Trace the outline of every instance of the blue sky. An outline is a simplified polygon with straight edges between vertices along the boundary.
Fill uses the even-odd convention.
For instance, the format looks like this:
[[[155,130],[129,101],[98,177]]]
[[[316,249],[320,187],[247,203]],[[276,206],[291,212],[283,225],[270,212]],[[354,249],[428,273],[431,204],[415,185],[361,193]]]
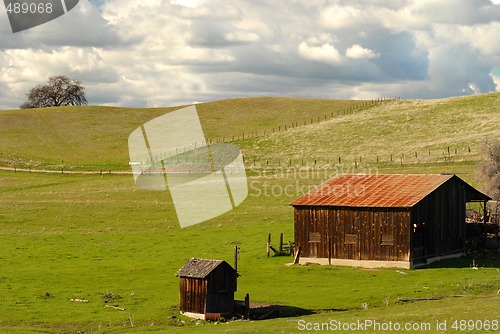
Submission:
[[[381,97],[398,97],[416,99],[428,99],[493,92],[500,89],[500,5],[488,0],[357,0],[266,0],[80,0],[79,4],[64,16],[36,28],[13,34],[5,11],[0,11],[0,109],[16,108],[24,101],[26,92],[35,85],[46,81],[49,76],[62,74],[82,81],[86,87],[89,104],[140,107],[160,107],[248,96],[291,96],[350,99],[371,99]]]

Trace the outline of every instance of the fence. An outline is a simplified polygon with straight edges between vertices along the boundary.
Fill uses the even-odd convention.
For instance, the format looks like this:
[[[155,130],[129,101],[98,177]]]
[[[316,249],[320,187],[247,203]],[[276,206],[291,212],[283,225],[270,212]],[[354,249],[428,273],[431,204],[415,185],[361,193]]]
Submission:
[[[388,154],[380,154],[349,156],[335,156],[316,158],[309,157],[299,158],[288,158],[273,156],[243,155],[243,161],[247,170],[251,170],[281,168],[294,168],[325,169],[341,167],[350,167],[354,172],[355,170],[372,166],[379,167],[395,167],[408,165],[431,164],[446,164],[464,161],[475,161],[480,154],[479,149],[468,147],[453,147],[449,146],[440,150],[431,150],[421,151],[415,150],[411,152]],[[101,175],[108,174],[132,174],[131,169],[113,170],[108,168],[95,170],[85,168],[85,166],[79,166],[80,170],[76,170],[69,163],[42,168],[35,168],[25,164],[17,164],[10,162],[0,167],[0,170],[5,170],[17,172],[75,174],[97,174]],[[165,159],[166,162],[174,162],[184,166],[183,170],[189,170],[189,166],[192,166],[192,172],[197,172],[199,163],[215,163],[210,161],[206,162],[198,156],[183,156],[172,161],[172,157],[165,157],[159,154],[155,162]],[[170,168],[167,164],[166,169]],[[151,162],[148,160],[147,165]]]
[[[275,126],[266,130],[243,132],[241,134],[208,138],[206,140],[206,144],[219,143],[225,143],[236,142],[265,137],[277,133],[294,129],[303,126],[320,123],[340,116],[352,114],[368,108],[380,103],[390,101],[399,100],[402,98],[381,98],[365,102],[360,105],[347,108],[325,114],[321,117],[317,116],[313,118],[304,119],[300,121],[291,122],[284,124]]]
[[[351,166],[355,168],[368,165],[399,165],[401,166],[413,164],[433,163],[442,163],[446,164],[455,162],[475,160],[479,153],[470,147],[460,148],[446,147],[445,149],[420,151],[416,150],[410,152],[390,154],[379,154],[351,156],[335,156],[316,158],[309,157],[299,158],[268,157],[264,156],[244,156],[244,161],[247,168],[288,167],[294,167],[325,168],[339,166]]]

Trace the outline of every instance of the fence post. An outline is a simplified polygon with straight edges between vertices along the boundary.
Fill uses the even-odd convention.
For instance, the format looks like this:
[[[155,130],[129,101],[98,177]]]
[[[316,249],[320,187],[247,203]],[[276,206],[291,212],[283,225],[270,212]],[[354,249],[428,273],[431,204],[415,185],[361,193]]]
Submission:
[[[269,232],[268,236],[267,245],[266,256],[269,257],[270,255],[271,239],[271,235]]]
[[[245,297],[245,304],[244,317],[245,319],[249,319],[250,307],[250,298],[248,292]]]
[[[283,250],[283,233],[280,233],[280,237],[279,252],[281,253]]]

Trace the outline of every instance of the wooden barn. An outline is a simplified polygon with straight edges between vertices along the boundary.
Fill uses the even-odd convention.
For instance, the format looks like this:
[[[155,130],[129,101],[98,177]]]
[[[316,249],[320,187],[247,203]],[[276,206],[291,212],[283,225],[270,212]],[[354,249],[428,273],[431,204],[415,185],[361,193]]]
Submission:
[[[234,294],[237,288],[237,273],[226,261],[218,260],[192,258],[178,271],[177,275],[180,279],[180,309],[181,313],[191,317],[207,320],[214,320],[218,319],[222,316],[230,316],[233,312],[234,298]]]
[[[396,267],[409,268],[429,263],[442,258],[460,256],[466,247],[466,228],[465,215],[467,202],[487,202],[490,198],[472,187],[455,175],[399,175],[395,174],[383,175],[344,175],[332,178],[314,190],[302,196],[291,203],[294,208],[294,220],[295,248],[300,250],[300,263],[312,262],[326,264],[371,267]]]

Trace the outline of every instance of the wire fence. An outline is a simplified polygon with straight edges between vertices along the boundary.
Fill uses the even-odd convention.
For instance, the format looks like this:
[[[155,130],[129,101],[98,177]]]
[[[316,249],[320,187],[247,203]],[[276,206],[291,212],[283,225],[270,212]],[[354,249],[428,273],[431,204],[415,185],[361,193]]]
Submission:
[[[370,100],[358,105],[327,113],[322,116],[309,117],[300,121],[293,121],[262,130],[248,131],[237,134],[207,138],[206,141],[207,144],[218,143],[226,143],[237,142],[270,136],[276,133],[292,130],[299,127],[320,123],[341,116],[353,114],[377,105],[381,103],[398,100],[402,98],[380,98],[378,99]]]
[[[444,165],[466,161],[477,161],[480,154],[479,149],[469,147],[456,147],[448,146],[440,150],[436,149],[423,151],[415,150],[411,152],[390,154],[379,154],[348,156],[337,155],[327,157],[323,156],[315,158],[311,157],[291,157],[242,154],[245,170],[291,169],[334,169],[340,167],[346,167],[354,171],[372,166],[379,167],[400,167],[412,165],[439,164]],[[125,165],[121,168],[104,168],[97,169],[80,165],[76,167],[67,162],[57,165],[42,167],[31,166],[21,163],[10,162],[0,166],[0,170],[18,172],[36,173],[85,174],[109,175],[116,174],[132,174],[131,167]],[[206,165],[208,161],[202,160],[197,156],[181,155],[177,157],[163,157],[159,154],[153,161],[149,161],[144,165],[145,171],[150,163],[155,170],[162,166],[166,169],[182,166],[182,170],[187,172],[196,173],[200,164]],[[215,165],[217,169],[223,165]],[[161,165],[161,161],[166,162]]]

